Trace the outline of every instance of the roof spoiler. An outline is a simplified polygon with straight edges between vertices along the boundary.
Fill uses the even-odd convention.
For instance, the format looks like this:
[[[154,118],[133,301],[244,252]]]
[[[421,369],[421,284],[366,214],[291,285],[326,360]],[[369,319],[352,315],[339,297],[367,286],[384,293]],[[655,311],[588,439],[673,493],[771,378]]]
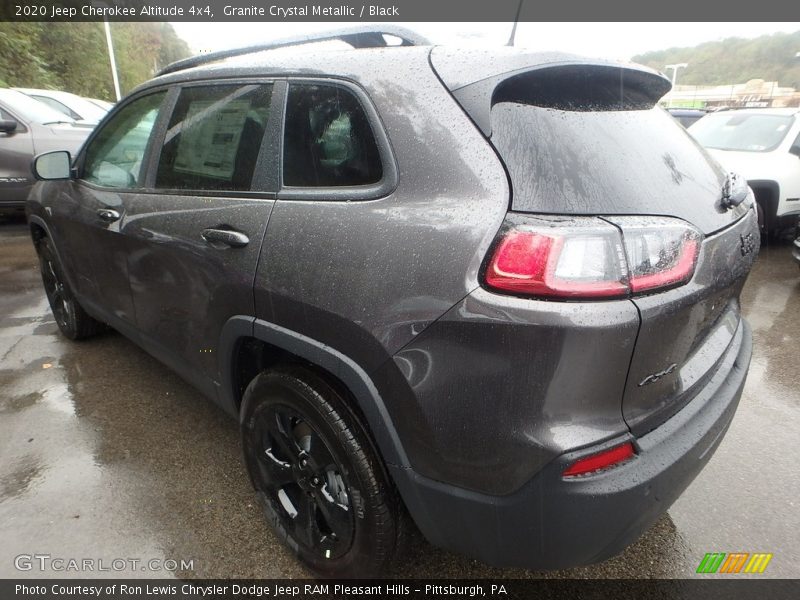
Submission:
[[[406,28],[392,25],[383,25],[379,27],[365,25],[345,28],[281,39],[271,42],[209,53],[191,57],[174,62],[162,69],[158,74],[159,76],[238,56],[281,48],[327,41],[342,41],[358,49],[363,48],[376,48],[392,46],[383,38],[384,34],[401,40],[400,46],[425,46],[431,44],[426,38]]]
[[[637,64],[591,59],[564,53],[522,51],[513,49],[496,50],[490,53],[484,50],[459,51],[436,47],[431,56],[431,63],[445,85],[487,138],[491,136],[491,107],[498,102],[510,102],[571,111],[610,110],[625,110],[650,108],[671,89],[671,83],[666,77],[654,70]]]
[[[653,71],[623,66],[572,63],[543,65],[519,72],[500,75],[465,86],[453,92],[455,98],[487,137],[491,137],[491,107],[498,102],[511,102],[568,111],[588,111],[639,110],[652,108],[671,88],[671,84],[667,78]]]

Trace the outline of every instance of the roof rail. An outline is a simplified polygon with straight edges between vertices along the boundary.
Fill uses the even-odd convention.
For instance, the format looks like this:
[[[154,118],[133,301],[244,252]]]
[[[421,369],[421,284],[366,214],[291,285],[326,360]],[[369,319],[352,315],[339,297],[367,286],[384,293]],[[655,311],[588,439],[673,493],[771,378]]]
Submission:
[[[169,64],[158,73],[159,76],[233,57],[269,50],[312,43],[337,40],[345,42],[356,48],[374,48],[390,46],[383,37],[383,34],[399,38],[402,46],[419,46],[430,45],[430,40],[406,28],[392,25],[371,26],[365,25],[332,30],[295,37],[276,40],[272,42],[213,52],[183,59]]]

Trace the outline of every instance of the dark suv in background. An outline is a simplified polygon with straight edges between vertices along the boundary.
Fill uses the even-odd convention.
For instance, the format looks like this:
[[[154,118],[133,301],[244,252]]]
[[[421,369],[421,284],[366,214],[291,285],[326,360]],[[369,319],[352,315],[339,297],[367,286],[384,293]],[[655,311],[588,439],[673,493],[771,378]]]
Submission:
[[[63,334],[77,340],[111,325],[167,364],[240,421],[248,472],[275,533],[316,573],[341,576],[374,575],[388,564],[405,535],[408,515],[431,543],[499,565],[554,568],[597,562],[619,552],[662,514],[708,461],[734,415],[751,357],[751,332],[740,315],[739,294],[758,251],[759,237],[752,195],[740,178],[728,176],[657,103],[670,82],[648,68],[508,49],[466,51],[433,47],[411,32],[389,30],[401,42],[389,48],[382,33],[364,28],[200,57],[178,63],[122,100],[74,158],[60,152],[37,157],[40,179],[26,207],[48,298]],[[343,39],[356,49],[285,52],[279,47],[324,39]]]

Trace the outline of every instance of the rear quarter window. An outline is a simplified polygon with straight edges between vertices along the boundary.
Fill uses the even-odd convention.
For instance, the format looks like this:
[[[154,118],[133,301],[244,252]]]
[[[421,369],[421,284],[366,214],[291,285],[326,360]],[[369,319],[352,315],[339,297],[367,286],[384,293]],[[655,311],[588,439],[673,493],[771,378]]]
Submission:
[[[365,111],[356,97],[341,86],[293,83],[289,88],[284,133],[283,182],[285,186],[302,187],[336,187],[369,185],[379,183],[384,175],[376,140]]]

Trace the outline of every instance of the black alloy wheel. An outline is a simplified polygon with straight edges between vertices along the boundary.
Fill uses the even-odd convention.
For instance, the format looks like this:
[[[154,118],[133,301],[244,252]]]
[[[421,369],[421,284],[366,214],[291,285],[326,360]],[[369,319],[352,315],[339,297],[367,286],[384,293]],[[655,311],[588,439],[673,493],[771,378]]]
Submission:
[[[59,329],[65,337],[74,340],[82,339],[95,335],[104,329],[105,325],[88,315],[77,300],[65,277],[63,270],[49,238],[43,237],[37,242],[37,248],[43,285],[52,312]]]
[[[405,536],[405,511],[364,427],[337,391],[315,372],[301,366],[285,366],[262,372],[248,386],[243,397],[241,423],[245,460],[251,481],[275,533],[315,575],[327,577],[371,577],[380,574],[392,559]]]

